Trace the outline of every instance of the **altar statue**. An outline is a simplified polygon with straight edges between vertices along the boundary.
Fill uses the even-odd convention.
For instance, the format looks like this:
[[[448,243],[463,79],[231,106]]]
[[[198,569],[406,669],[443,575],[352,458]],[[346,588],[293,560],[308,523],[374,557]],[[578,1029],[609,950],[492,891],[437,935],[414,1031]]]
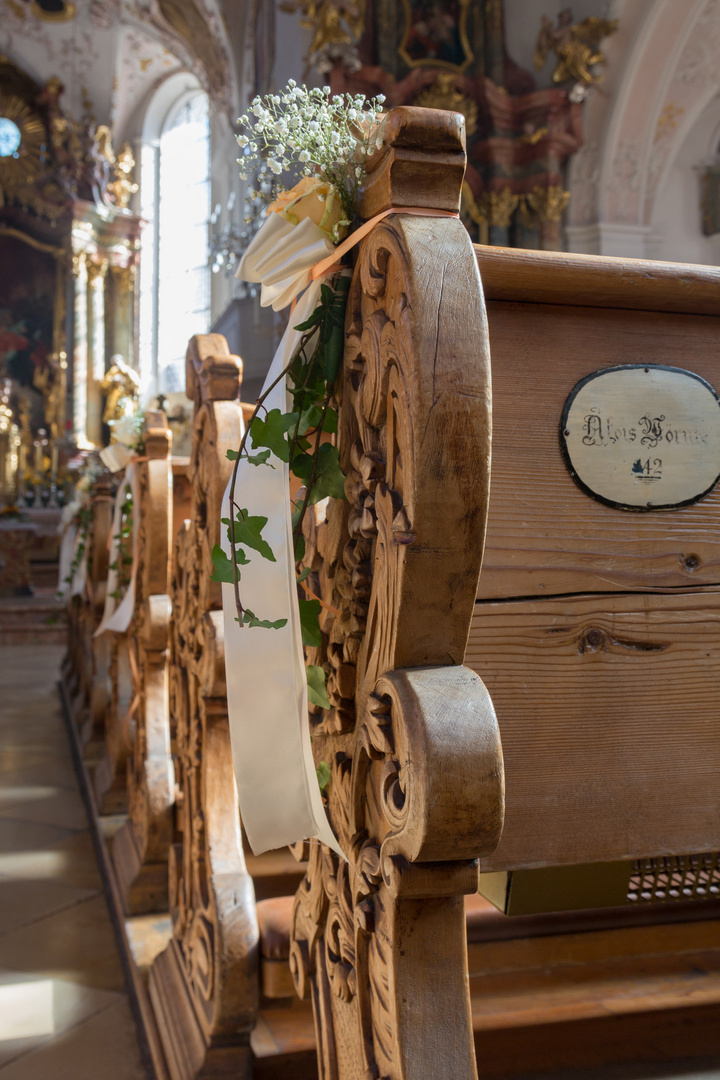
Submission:
[[[590,16],[577,25],[572,24],[572,9],[566,8],[559,13],[555,28],[550,18],[543,16],[536,44],[534,59],[535,70],[541,70],[551,50],[555,52],[557,61],[552,80],[558,84],[570,81],[587,86],[597,85],[605,76],[593,73],[592,68],[605,62],[605,56],[598,47],[602,40],[616,31],[618,27],[618,20],[611,20]]]
[[[135,411],[136,404],[138,400],[140,382],[138,373],[127,364],[120,355],[116,354],[111,359],[111,365],[100,385],[102,392],[107,395],[103,418],[103,423],[109,423]]]

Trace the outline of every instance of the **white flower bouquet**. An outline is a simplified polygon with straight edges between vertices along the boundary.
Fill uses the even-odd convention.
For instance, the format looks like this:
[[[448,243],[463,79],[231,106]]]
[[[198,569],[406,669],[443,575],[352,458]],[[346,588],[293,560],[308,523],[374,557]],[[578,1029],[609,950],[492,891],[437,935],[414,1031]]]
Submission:
[[[330,188],[314,194],[322,201],[338,198],[344,213],[334,221],[330,234],[337,244],[352,220],[358,187],[365,175],[366,158],[383,143],[379,128],[383,118],[383,94],[368,100],[364,96],[330,97],[330,87],[308,89],[290,80],[284,92],[253,100],[247,114],[237,120],[249,132],[236,137],[238,144],[245,152],[240,160],[242,180],[263,158],[274,174],[295,173],[307,178],[315,175]],[[293,192],[293,198],[307,194],[307,189]]]

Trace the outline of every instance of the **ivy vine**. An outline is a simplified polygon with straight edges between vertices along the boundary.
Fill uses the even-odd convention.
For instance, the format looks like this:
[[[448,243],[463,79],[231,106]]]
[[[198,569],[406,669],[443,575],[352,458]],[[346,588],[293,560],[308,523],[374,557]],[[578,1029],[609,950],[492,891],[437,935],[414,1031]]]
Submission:
[[[67,575],[64,579],[64,584],[71,586],[74,578],[82,562],[86,549],[90,524],[92,517],[92,505],[79,509],[78,516],[78,528],[77,541],[75,545],[72,561]],[[60,591],[57,596],[63,596]]]
[[[109,565],[109,570],[116,571],[117,575],[117,586],[110,595],[117,601],[121,600],[130,584],[133,559],[132,545],[133,523],[133,500],[131,490],[127,488],[121,506],[119,531],[113,538],[117,543],[117,558],[115,562]]]
[[[303,522],[308,508],[327,497],[345,499],[345,477],[340,466],[337,446],[322,437],[337,434],[338,414],[333,406],[335,385],[343,358],[345,313],[350,283],[349,273],[341,270],[329,284],[322,284],[319,303],[308,319],[294,328],[303,334],[298,348],[286,367],[259,398],[238,450],[226,452],[234,463],[229,496],[232,517],[221,519],[227,530],[230,552],[229,558],[217,544],[212,553],[214,570],[211,580],[233,585],[237,622],[251,628],[278,629],[286,624],[287,619],[270,620],[248,609],[242,602],[242,568],[249,563],[248,550],[256,551],[261,557],[275,562],[274,553],[262,534],[268,518],[253,515],[239,504],[236,489],[239,461],[244,459],[254,466],[275,468],[274,460],[288,464],[292,473],[304,483],[297,500],[293,501],[292,520],[296,583],[303,593],[298,598],[303,646],[318,647],[321,643],[319,620],[321,605],[319,598],[307,598],[302,587],[311,570],[301,567],[305,552]],[[329,708],[323,668],[317,665],[306,666],[309,701],[322,708]],[[292,404],[289,412],[264,408],[269,392],[285,377]],[[324,775],[318,777],[322,790],[330,779]]]

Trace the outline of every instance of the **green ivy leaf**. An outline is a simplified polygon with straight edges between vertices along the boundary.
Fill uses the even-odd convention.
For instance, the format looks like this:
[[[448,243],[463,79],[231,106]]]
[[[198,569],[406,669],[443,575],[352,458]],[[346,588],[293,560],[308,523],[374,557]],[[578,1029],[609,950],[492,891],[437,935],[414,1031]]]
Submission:
[[[317,647],[321,646],[322,638],[319,624],[320,602],[317,598],[310,600],[299,600],[299,608],[302,637],[303,646]]]
[[[267,542],[262,538],[261,533],[268,521],[267,517],[249,515],[248,509],[240,509],[237,515],[233,526],[233,538],[235,545],[240,544],[257,551],[262,557],[274,562],[276,561],[273,551]],[[221,519],[222,523],[231,526],[230,519]]]
[[[298,413],[288,413],[284,414],[278,409],[272,409],[264,420],[257,416],[253,421],[250,430],[253,446],[257,448],[267,447],[283,462],[289,462],[289,447],[286,437],[286,432],[295,425],[298,419]]]
[[[299,479],[305,482],[309,481],[312,474],[313,462],[313,455],[301,452],[293,457],[291,468],[294,475]]]
[[[296,578],[296,583],[299,584],[308,578],[311,572],[310,568],[305,568]]]
[[[303,435],[309,430],[317,428],[320,423],[322,416],[322,406],[314,404],[302,412],[300,419],[299,430],[299,434]]]
[[[212,553],[213,566],[214,570],[210,580],[217,583],[223,583],[234,584],[235,580],[233,572],[233,564],[232,559],[227,557],[220,546],[216,544],[213,548]],[[237,561],[238,565],[244,565],[249,562],[241,549],[237,551]],[[238,581],[241,576],[238,570]]]
[[[325,761],[321,761],[316,769],[316,775],[321,792],[324,792],[330,781],[331,777],[331,769]]]
[[[323,318],[322,308],[317,307],[306,321],[294,327],[295,330],[302,332],[309,330],[320,324]]]
[[[327,694],[325,684],[325,674],[322,667],[314,665],[308,665],[306,668],[306,674],[308,689],[308,698],[310,702],[325,709],[330,708],[330,704]]]
[[[337,411],[329,407],[326,411],[325,418],[323,422],[323,433],[334,434],[338,432],[338,415]]]
[[[344,324],[330,327],[327,338],[324,344],[324,355],[325,377],[328,383],[333,383],[337,377],[341,365],[344,348]]]
[[[271,454],[271,449],[266,449],[254,455],[248,454],[247,459],[250,463],[256,466],[267,464],[274,469],[274,467],[268,460]]]
[[[295,546],[295,562],[297,563],[301,561],[304,557],[306,549],[306,545],[304,537],[300,536]]]
[[[340,466],[338,448],[326,443],[319,447],[315,479],[310,496],[310,504],[316,503],[328,496],[339,499],[345,499],[345,478]]]
[[[226,452],[226,458],[231,461],[235,461],[240,456],[238,451],[233,450],[229,448]]]
[[[335,295],[332,288],[326,284],[321,284],[321,302],[320,300],[321,307],[326,309],[330,307],[333,301]]]
[[[256,617],[254,613],[247,609],[244,610],[243,625],[252,628],[260,628],[277,629],[281,628],[287,624],[287,619],[282,619],[274,621],[266,620],[261,620]]]

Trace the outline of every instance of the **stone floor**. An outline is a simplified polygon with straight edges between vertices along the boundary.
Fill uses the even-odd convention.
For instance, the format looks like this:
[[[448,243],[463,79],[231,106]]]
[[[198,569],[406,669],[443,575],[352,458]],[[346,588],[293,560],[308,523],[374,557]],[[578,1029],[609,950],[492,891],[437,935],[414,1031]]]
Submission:
[[[146,1080],[148,1074],[142,1058],[116,943],[55,687],[63,647],[57,644],[3,645],[0,649],[0,1080]]]

